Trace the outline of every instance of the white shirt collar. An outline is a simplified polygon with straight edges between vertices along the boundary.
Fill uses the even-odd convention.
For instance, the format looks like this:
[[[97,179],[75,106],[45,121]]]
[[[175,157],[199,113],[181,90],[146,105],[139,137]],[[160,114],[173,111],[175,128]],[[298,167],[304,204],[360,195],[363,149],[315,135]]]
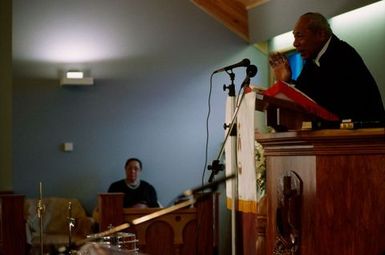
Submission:
[[[319,61],[322,56],[326,51],[330,43],[331,39],[331,37],[330,37],[321,50],[318,54],[316,58],[315,57],[314,62],[318,67],[320,66],[320,62]]]
[[[127,186],[128,187],[132,189],[135,189],[139,187],[140,185],[140,179],[138,179],[134,182],[132,183],[128,183],[126,180],[125,182]]]

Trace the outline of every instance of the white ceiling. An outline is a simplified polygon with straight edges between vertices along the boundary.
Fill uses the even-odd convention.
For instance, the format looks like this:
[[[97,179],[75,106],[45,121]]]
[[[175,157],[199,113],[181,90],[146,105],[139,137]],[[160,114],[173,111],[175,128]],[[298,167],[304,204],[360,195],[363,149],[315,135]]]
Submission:
[[[349,11],[359,8],[378,1],[379,0],[270,0],[264,4],[250,10],[249,11],[249,29],[251,42],[258,43],[269,39],[275,36],[292,30],[293,24],[295,23],[299,16],[307,12],[321,12],[325,17],[330,18]]]
[[[27,0],[13,0],[13,48],[14,74],[20,76],[29,76],[39,74],[44,77],[56,78],[59,69],[88,67],[93,73],[98,72],[101,77],[116,77],[131,67],[132,63],[139,65],[144,65],[170,51],[176,54],[189,47],[204,46],[204,40],[201,45],[190,45],[185,33],[198,34],[201,26],[188,25],[193,22],[197,24],[207,22],[207,20],[200,21],[202,16],[207,17],[189,1],[169,0],[167,5],[165,1],[151,0],[140,1],[128,0]],[[172,61],[171,55],[167,57]],[[132,66],[133,70],[137,66]]]
[[[192,31],[197,27],[193,23],[207,24],[207,20],[211,20],[219,25],[218,21],[210,17],[188,0],[169,0],[165,1],[153,0],[65,0],[13,0],[13,44],[14,74],[20,76],[39,75],[37,76],[56,78],[61,70],[72,68],[87,68],[100,73],[111,71],[109,75],[113,77],[125,72],[132,62],[145,65],[155,56],[161,56],[167,52],[175,52],[176,57],[189,47],[205,47],[205,41],[211,38],[202,38],[200,45],[189,43],[187,35],[197,36],[201,31]],[[249,10],[249,22],[251,43],[261,42],[283,32],[290,31],[292,25],[300,14],[310,10],[323,12],[327,16],[333,16],[376,1],[367,0],[271,0],[264,4]],[[107,61],[109,65],[97,65]],[[123,63],[126,68],[119,70]],[[174,47],[180,45],[178,49]]]

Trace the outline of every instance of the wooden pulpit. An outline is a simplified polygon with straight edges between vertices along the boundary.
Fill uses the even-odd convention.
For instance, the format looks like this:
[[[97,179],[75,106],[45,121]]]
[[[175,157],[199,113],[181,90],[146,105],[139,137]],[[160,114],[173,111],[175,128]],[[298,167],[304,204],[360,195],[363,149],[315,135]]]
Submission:
[[[263,145],[266,159],[266,181],[268,206],[267,213],[266,254],[283,254],[285,247],[278,247],[280,233],[283,220],[287,220],[291,224],[287,227],[299,239],[291,239],[296,242],[297,249],[289,254],[296,254],[319,255],[324,254],[333,255],[348,254],[352,255],[373,254],[385,254],[385,128],[380,128],[344,130],[335,129],[312,131],[297,131],[268,134],[256,134],[256,140]],[[283,184],[284,177],[293,172],[302,183],[301,201],[297,204],[298,208],[291,208],[286,219],[281,218],[283,214],[278,214],[277,210],[281,202],[279,191]],[[292,212],[299,221],[295,229],[290,221],[293,217]]]

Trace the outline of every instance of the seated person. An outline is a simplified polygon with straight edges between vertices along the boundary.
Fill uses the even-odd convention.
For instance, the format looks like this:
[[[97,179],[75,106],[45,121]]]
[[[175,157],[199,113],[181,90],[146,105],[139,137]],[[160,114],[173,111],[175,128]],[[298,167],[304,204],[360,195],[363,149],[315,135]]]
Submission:
[[[270,55],[269,61],[275,75],[276,79],[291,83],[297,88],[313,99],[319,104],[333,113],[337,114],[341,119],[350,119],[354,121],[370,123],[379,123],[383,125],[385,121],[385,113],[383,104],[379,90],[375,81],[361,57],[354,48],[347,43],[339,39],[332,31],[325,17],[318,13],[306,13],[300,17],[295,26],[293,31],[294,39],[293,45],[301,55],[304,61],[304,65],[299,77],[295,80],[291,80],[291,69],[285,55],[281,53],[274,53]]]
[[[152,185],[145,181],[140,179],[140,174],[142,170],[142,163],[139,159],[135,158],[129,158],[125,164],[125,170],[126,178],[115,182],[110,185],[108,192],[120,192],[124,193],[124,208],[154,208],[159,207],[157,199],[157,194],[155,189]]]

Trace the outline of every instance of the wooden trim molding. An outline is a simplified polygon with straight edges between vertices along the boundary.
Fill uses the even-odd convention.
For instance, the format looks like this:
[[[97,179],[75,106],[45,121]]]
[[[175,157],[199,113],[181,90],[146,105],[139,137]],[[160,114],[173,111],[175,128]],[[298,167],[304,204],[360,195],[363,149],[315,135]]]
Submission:
[[[235,33],[248,42],[250,42],[249,28],[248,19],[248,10],[260,5],[270,0],[192,0],[193,3],[207,13],[222,23],[229,29]]]

